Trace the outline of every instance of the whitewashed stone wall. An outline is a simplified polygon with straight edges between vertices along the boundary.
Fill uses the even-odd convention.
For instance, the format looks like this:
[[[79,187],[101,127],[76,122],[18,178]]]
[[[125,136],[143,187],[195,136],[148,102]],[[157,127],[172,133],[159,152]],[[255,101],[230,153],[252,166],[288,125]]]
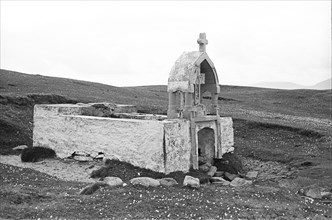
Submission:
[[[46,146],[54,149],[59,157],[68,157],[75,151],[83,151],[93,155],[99,152],[104,152],[106,157],[116,157],[123,161],[128,162],[136,166],[149,169],[160,172],[167,173],[175,171],[180,171],[187,172],[190,167],[190,157],[191,147],[189,135],[189,122],[182,120],[166,120],[162,121],[152,120],[118,119],[103,117],[96,117],[79,115],[83,110],[75,105],[36,105],[34,109],[34,127],[33,136],[34,146]]]
[[[52,148],[60,158],[69,157],[74,151],[82,151],[93,155],[97,155],[99,151],[104,153],[106,157],[119,159],[139,167],[145,168],[160,172],[167,173],[177,171],[181,171],[185,172],[189,171],[191,164],[191,150],[190,121],[182,119],[164,120],[160,121],[147,115],[147,120],[87,116],[81,114],[95,114],[99,115],[99,112],[87,105],[59,104],[61,105],[35,105],[34,112],[34,119],[33,142],[33,146],[44,146]],[[215,137],[215,142],[220,141],[221,155],[234,150],[233,123],[231,117],[223,117],[219,119],[221,127],[219,137],[215,134],[218,134],[215,122],[201,122],[196,125],[196,133],[204,127],[208,127],[214,130]]]
[[[231,117],[221,117],[220,120],[221,130],[221,134],[220,132],[221,138],[220,136],[221,142],[222,154],[229,153],[227,152],[232,152],[234,149],[233,144],[234,146],[234,135],[233,126],[233,122]]]

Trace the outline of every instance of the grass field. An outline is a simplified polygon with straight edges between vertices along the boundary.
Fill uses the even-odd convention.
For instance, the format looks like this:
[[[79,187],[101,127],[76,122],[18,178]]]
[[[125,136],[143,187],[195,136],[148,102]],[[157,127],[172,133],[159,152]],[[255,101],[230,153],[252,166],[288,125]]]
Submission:
[[[104,218],[108,217],[123,218],[202,218],[285,219],[306,218],[317,219],[332,218],[331,203],[324,201],[307,202],[295,192],[301,187],[317,186],[332,190],[331,105],[331,90],[283,90],[222,85],[219,103],[221,108],[221,115],[233,116],[236,153],[246,161],[256,161],[259,166],[270,164],[266,171],[266,177],[249,188],[235,190],[231,188],[211,186],[194,190],[180,187],[151,189],[133,187],[101,190],[89,198],[76,195],[83,183],[61,181],[33,170],[4,165],[0,166],[2,188],[0,192],[0,217],[5,218],[73,218]],[[76,80],[24,74],[5,70],[0,71],[0,154],[15,154],[12,148],[20,144],[32,145],[33,114],[33,105],[41,103],[114,102],[120,104],[136,104],[140,112],[165,114],[167,110],[168,98],[165,85],[133,87],[118,87]],[[282,165],[294,174],[283,176],[277,172]],[[281,180],[288,182],[290,187],[281,187]]]

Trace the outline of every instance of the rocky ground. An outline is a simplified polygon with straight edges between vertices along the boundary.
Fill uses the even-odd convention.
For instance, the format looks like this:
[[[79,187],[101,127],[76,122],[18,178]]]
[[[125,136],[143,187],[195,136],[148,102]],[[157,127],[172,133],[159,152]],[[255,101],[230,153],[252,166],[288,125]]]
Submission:
[[[91,172],[103,166],[103,161],[80,162],[72,159],[50,159],[35,163],[22,163],[17,155],[6,156],[0,156],[1,185],[4,187],[0,190],[1,200],[1,218],[130,218],[164,218],[177,219],[181,218],[246,219],[327,219],[332,218],[332,203],[331,198],[311,198],[323,192],[328,192],[332,189],[321,188],[314,184],[303,187],[299,184],[297,178],[301,168],[273,161],[263,161],[251,158],[241,157],[244,167],[244,173],[251,171],[258,171],[258,176],[253,179],[253,183],[241,187],[225,186],[221,184],[201,184],[199,188],[184,187],[177,176],[172,176],[178,179],[179,184],[171,187],[161,186],[150,187],[134,186],[129,180],[134,177],[147,176],[163,177],[155,174],[119,163],[112,170],[112,176],[117,176],[122,178],[125,184],[115,187],[102,187],[91,195],[80,195],[81,190],[99,180],[90,178]],[[305,194],[310,188],[312,192],[309,196]]]

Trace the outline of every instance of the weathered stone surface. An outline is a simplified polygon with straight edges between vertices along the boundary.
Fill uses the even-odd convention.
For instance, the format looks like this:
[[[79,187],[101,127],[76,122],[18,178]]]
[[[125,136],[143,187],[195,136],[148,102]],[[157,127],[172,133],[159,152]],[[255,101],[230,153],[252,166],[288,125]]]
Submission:
[[[214,184],[218,184],[226,186],[226,185],[230,185],[230,182],[221,177],[211,177],[210,181]]]
[[[160,185],[165,186],[173,186],[178,184],[178,183],[175,179],[171,178],[164,178],[160,179],[156,179],[160,182]]]
[[[190,167],[191,141],[190,143],[189,131],[190,125],[189,121],[183,120],[179,120],[175,119],[171,120],[163,121],[164,125],[164,134],[166,159],[165,164],[165,173],[167,174],[177,170],[185,172],[189,171]]]
[[[233,174],[226,172],[224,174],[225,178],[231,181],[235,179],[237,177],[239,177],[235,174]]]
[[[130,180],[130,183],[133,185],[141,185],[147,187],[155,187],[160,185],[160,182],[159,181],[149,177],[136,177],[138,178],[134,178]]]
[[[252,179],[256,178],[258,175],[258,171],[249,171],[246,175],[247,178]]]
[[[251,180],[247,180],[237,177],[231,181],[230,185],[234,187],[239,187],[252,184],[252,181]]]
[[[189,186],[194,188],[198,188],[200,186],[200,182],[198,178],[195,178],[191,176],[187,175],[186,175],[183,182],[183,186]]]
[[[120,118],[134,119],[149,120],[157,120],[161,121],[162,120],[166,120],[167,118],[167,116],[163,115],[150,114],[134,113],[113,113],[113,116]]]
[[[22,150],[26,148],[28,148],[28,146],[26,145],[20,145],[18,146],[13,148],[13,150]]]
[[[207,175],[211,177],[214,176],[215,172],[216,174],[217,168],[218,167],[212,166],[211,166],[209,171],[208,171]]]
[[[105,177],[103,181],[108,184],[108,185],[112,187],[116,186],[120,186],[123,185],[123,180],[122,182],[121,178],[117,177]]]
[[[208,172],[210,170],[211,166],[211,164],[210,163],[206,163],[204,164],[199,166],[199,170],[200,170],[204,172]]]
[[[189,136],[189,122],[184,120],[169,120],[161,121],[107,118],[76,115],[74,114],[82,114],[82,106],[70,105],[36,105],[34,115],[34,131],[33,133],[34,145],[38,146],[46,146],[56,151],[57,155],[61,158],[68,157],[75,151],[83,151],[93,155],[99,152],[103,152],[106,158],[110,158],[114,155],[121,160],[143,168],[165,173],[176,171],[188,172],[190,167],[190,158],[191,146]],[[164,152],[168,155],[165,157]]]
[[[227,152],[232,152],[234,149],[233,144],[234,146],[234,137],[233,126],[233,122],[231,117],[220,117],[221,133],[220,132],[221,142],[222,154],[229,153]]]

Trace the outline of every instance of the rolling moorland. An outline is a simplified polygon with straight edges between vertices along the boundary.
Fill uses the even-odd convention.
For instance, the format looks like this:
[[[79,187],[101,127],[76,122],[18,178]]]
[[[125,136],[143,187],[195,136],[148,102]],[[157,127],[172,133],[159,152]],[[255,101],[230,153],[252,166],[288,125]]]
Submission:
[[[243,162],[254,161],[257,166],[266,167],[271,165],[265,172],[265,178],[258,179],[250,188],[239,189],[211,186],[193,190],[181,187],[154,189],[137,188],[133,187],[103,190],[90,197],[83,197],[76,194],[85,184],[62,181],[33,170],[18,168],[0,163],[1,183],[3,187],[0,192],[0,218],[104,218],[108,217],[123,218],[212,218],[275,219],[332,218],[332,202],[328,200],[308,200],[297,193],[299,189],[311,186],[320,187],[332,192],[331,114],[331,90],[284,90],[222,85],[219,100],[221,116],[233,116],[236,154],[243,158]],[[1,69],[0,78],[0,154],[5,155],[19,154],[11,148],[24,144],[32,147],[33,105],[44,103],[108,102],[137,105],[139,112],[146,113],[165,114],[167,110],[168,96],[165,85],[133,87],[116,87],[97,83],[68,79],[25,74]],[[281,175],[277,169],[283,166],[293,173],[289,175]],[[254,168],[247,165],[247,169]],[[25,174],[29,173],[30,179]]]

